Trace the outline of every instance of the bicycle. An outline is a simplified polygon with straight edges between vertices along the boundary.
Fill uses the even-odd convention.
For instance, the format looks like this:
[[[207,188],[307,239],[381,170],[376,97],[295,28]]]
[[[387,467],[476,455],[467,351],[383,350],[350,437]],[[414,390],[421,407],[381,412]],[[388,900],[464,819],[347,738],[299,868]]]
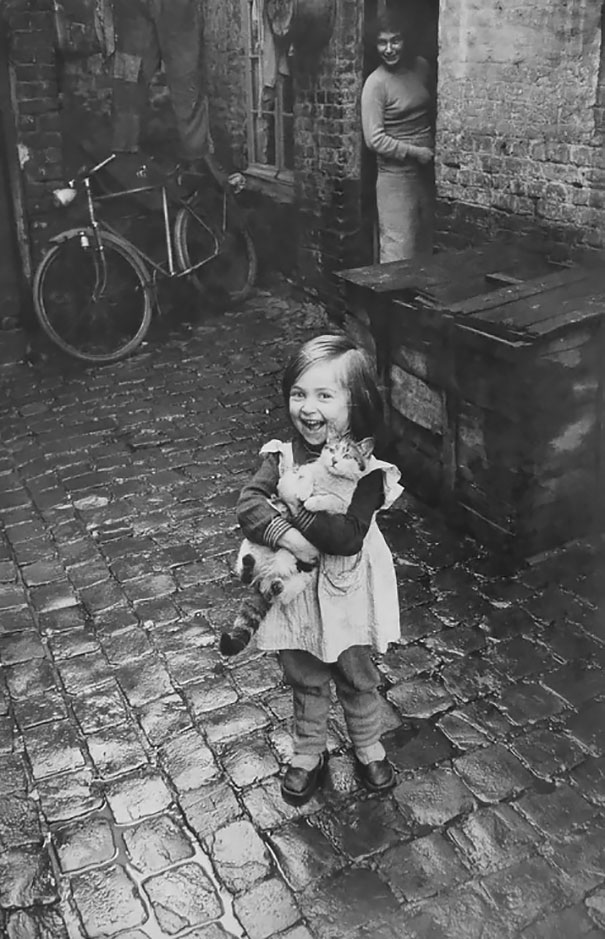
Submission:
[[[249,295],[256,280],[257,262],[255,247],[228,186],[197,190],[186,198],[170,195],[176,214],[172,224],[167,181],[94,194],[90,179],[115,158],[114,153],[68,182],[67,187],[54,190],[55,205],[69,206],[81,190],[85,193],[88,222],[82,227],[69,228],[50,239],[51,246],[38,265],[33,281],[33,299],[36,315],[46,335],[67,354],[90,363],[110,363],[126,357],[140,345],[149,329],[159,279],[188,278],[196,289],[204,294],[218,286],[228,304],[238,303]],[[160,194],[165,244],[165,257],[160,264],[98,214],[104,202],[147,193]]]

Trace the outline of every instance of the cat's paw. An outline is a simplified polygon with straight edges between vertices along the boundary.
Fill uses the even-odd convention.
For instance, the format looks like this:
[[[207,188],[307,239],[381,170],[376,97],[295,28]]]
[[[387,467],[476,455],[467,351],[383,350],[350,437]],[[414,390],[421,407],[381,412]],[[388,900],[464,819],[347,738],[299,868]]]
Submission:
[[[331,504],[330,500],[322,496],[318,495],[314,496],[312,495],[304,501],[304,508],[308,511],[314,513],[324,511],[329,511]]]
[[[269,603],[270,603],[279,598],[284,591],[284,582],[278,579],[274,579],[269,583],[267,587],[263,589],[262,594],[263,598]]]
[[[254,581],[254,572],[256,564],[254,557],[250,554],[246,554],[241,558],[240,571],[240,579],[244,584],[249,585]]]
[[[224,632],[221,634],[219,642],[219,649],[222,655],[230,657],[240,653],[250,642],[251,635],[248,629],[234,629],[232,633]]]

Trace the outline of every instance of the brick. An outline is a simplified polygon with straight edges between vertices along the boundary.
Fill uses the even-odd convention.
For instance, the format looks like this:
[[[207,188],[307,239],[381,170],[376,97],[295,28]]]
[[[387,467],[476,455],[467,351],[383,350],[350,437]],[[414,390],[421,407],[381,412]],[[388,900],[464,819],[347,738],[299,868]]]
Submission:
[[[482,882],[483,887],[502,915],[507,917],[518,929],[522,929],[539,916],[543,916],[555,907],[564,905],[567,898],[566,885],[562,877],[542,858],[530,859],[519,862],[503,870],[488,876]]]
[[[467,879],[468,873],[450,843],[438,832],[404,845],[399,845],[385,852],[378,860],[378,869],[396,895],[407,901],[414,901],[432,895]]]
[[[457,775],[449,768],[441,767],[417,774],[412,778],[400,782],[394,791],[394,796],[404,816],[414,825],[422,828],[431,827],[439,827],[461,814],[471,811],[476,803],[473,796]]]
[[[521,813],[546,835],[559,839],[574,833],[588,826],[594,818],[598,812],[597,808],[588,802],[572,788],[565,784],[561,784],[552,793],[528,793],[515,803]]]
[[[469,789],[483,802],[497,802],[532,785],[533,777],[511,753],[498,744],[469,754],[454,760],[454,766]]]
[[[195,790],[184,793],[180,799],[181,808],[189,825],[200,839],[208,838],[225,825],[240,816],[242,812],[231,788],[222,780],[212,782]]]
[[[264,879],[271,873],[271,859],[266,847],[249,821],[242,820],[234,822],[219,830],[212,838],[210,844],[211,855],[220,878],[232,892],[239,893],[249,889],[260,880]]]
[[[117,930],[139,926],[147,919],[147,914],[138,888],[123,867],[118,865],[108,869],[91,871],[75,876],[72,881],[72,886],[74,902],[82,920],[87,934],[91,936],[100,936],[113,933]],[[106,898],[103,904],[98,903],[98,896],[101,892]]]

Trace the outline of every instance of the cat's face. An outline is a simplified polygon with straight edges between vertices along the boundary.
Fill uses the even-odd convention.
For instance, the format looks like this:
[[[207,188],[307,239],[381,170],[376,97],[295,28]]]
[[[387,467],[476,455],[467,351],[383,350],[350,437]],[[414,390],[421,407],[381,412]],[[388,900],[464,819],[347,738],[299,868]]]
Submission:
[[[320,459],[324,462],[329,472],[336,476],[353,479],[357,479],[366,468],[373,449],[373,438],[367,438],[361,441],[355,441],[347,436],[339,436],[331,429],[328,434],[328,438],[322,450]]]

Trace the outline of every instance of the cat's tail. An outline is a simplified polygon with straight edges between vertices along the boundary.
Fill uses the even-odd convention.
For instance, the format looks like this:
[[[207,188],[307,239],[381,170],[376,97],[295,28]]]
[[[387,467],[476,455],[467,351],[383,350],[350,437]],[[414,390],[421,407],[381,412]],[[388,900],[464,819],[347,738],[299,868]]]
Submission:
[[[259,591],[254,591],[254,595],[243,599],[231,629],[222,633],[219,642],[219,651],[225,656],[233,656],[243,651],[249,643],[270,608],[271,604]]]

